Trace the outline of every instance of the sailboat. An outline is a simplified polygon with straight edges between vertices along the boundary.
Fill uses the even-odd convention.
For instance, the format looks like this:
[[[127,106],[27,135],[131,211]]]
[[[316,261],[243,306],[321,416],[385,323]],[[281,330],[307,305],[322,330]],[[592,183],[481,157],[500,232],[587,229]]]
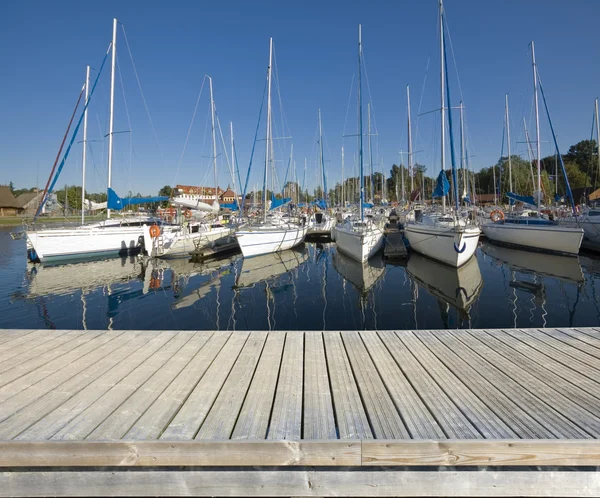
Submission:
[[[271,93],[273,50],[273,41],[271,37],[270,42],[270,49],[269,64],[267,74],[267,108],[266,131],[266,150],[264,179],[262,203],[262,220],[256,223],[248,223],[234,232],[243,255],[245,258],[278,252],[293,248],[303,242],[307,232],[308,227],[292,220],[288,217],[269,217],[267,202],[267,181],[269,170],[273,168],[273,142],[271,120],[272,116],[271,105]],[[275,201],[271,207],[275,207]]]
[[[482,228],[485,235],[490,241],[528,249],[574,256],[578,255],[584,232],[582,228],[576,227],[564,226],[554,221],[537,217],[511,216],[505,219],[502,214],[499,219],[483,225]],[[541,153],[538,99],[538,87],[539,87],[534,45],[533,40],[531,44],[534,87],[534,99],[536,123],[537,202],[531,197],[520,196],[511,192],[506,195],[511,199],[523,202],[537,207],[541,206],[541,174],[540,159]],[[567,190],[572,201],[568,179],[565,174]],[[556,138],[550,121],[553,136],[557,150]]]
[[[440,47],[441,115],[441,170],[438,180],[438,185],[434,192],[434,197],[442,197],[443,203],[443,214],[424,214],[419,210],[415,210],[415,217],[405,226],[405,235],[409,242],[411,249],[433,259],[454,267],[459,267],[466,263],[473,256],[479,240],[480,230],[477,226],[469,224],[468,220],[460,219],[458,214],[459,206],[458,181],[454,156],[451,115],[449,110],[448,117],[451,145],[452,169],[454,192],[454,211],[446,212],[446,196],[449,191],[449,184],[446,177],[445,164],[445,109],[451,109],[446,65],[445,46],[444,13],[442,0],[439,4],[440,28]]]
[[[321,116],[321,112],[319,108],[318,112],[319,134],[319,158],[323,188],[322,190],[324,199],[317,206],[322,209],[315,212],[309,221],[309,225],[307,233],[307,237],[310,236],[316,237],[321,236],[330,236],[332,228],[335,226],[335,218],[334,218],[326,213],[326,209],[329,207],[327,198],[328,198],[327,186],[325,168],[322,126]]]
[[[339,250],[347,256],[362,263],[366,261],[373,256],[381,249],[384,240],[382,228],[376,224],[372,218],[366,218],[364,212],[365,206],[364,189],[363,141],[362,118],[362,104],[361,83],[362,61],[362,34],[361,25],[359,25],[358,56],[358,101],[359,123],[359,152],[360,188],[359,219],[348,218],[342,223],[335,226],[333,235]]]
[[[221,223],[217,220],[209,221],[185,221],[178,230],[172,230],[161,233],[157,236],[152,236],[149,227],[144,229],[144,246],[149,256],[154,256],[162,258],[188,257],[193,250],[206,247],[219,240],[232,235],[234,226]],[[215,183],[214,192],[214,203],[210,205],[191,196],[174,198],[172,202],[177,205],[197,210],[203,214],[208,213],[219,214],[218,189],[217,156],[215,120],[215,103],[213,93],[212,77],[207,76],[209,82],[211,105],[212,138],[214,179]],[[192,217],[193,213],[187,209],[186,216]]]
[[[86,74],[86,99],[83,113],[79,123],[84,119],[84,147],[87,140],[85,135],[89,103],[109,53],[112,57],[111,72],[110,103],[108,143],[108,183],[107,220],[89,225],[82,225],[74,228],[60,229],[27,230],[27,240],[28,256],[31,261],[45,263],[103,256],[126,255],[140,251],[143,239],[143,226],[150,224],[158,225],[161,221],[148,217],[141,219],[110,219],[111,210],[120,210],[127,206],[148,202],[157,202],[168,199],[164,197],[138,198],[120,198],[111,187],[112,162],[113,158],[113,135],[116,53],[117,31],[117,19],[113,19],[113,38],[90,93],[88,93],[89,83],[89,70]],[[74,132],[69,146],[48,192],[52,190],[77,134],[79,124]],[[161,231],[157,225],[154,230]],[[41,205],[37,214],[42,210]]]

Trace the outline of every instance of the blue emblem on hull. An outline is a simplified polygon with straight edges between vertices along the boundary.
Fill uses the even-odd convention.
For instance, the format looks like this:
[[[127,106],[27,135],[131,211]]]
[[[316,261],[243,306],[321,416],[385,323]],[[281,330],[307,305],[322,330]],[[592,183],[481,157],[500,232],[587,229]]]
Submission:
[[[464,252],[466,248],[466,244],[464,241],[463,244],[462,248],[459,249],[455,242],[454,245],[454,250],[458,253],[460,254]]]

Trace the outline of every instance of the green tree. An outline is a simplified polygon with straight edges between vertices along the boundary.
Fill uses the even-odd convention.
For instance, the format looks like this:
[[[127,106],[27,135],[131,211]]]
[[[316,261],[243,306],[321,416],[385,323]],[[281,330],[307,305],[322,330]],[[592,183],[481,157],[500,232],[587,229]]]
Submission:
[[[593,140],[583,140],[570,147],[567,153],[563,156],[565,161],[576,163],[581,171],[589,175],[591,175],[593,171],[597,170],[598,161],[597,150],[597,141]]]
[[[591,182],[589,176],[579,168],[577,164],[569,161],[565,163],[565,168],[569,181],[571,187],[574,188],[591,186]],[[559,191],[564,193],[564,180],[560,171],[559,174]],[[562,189],[560,188],[562,185]]]

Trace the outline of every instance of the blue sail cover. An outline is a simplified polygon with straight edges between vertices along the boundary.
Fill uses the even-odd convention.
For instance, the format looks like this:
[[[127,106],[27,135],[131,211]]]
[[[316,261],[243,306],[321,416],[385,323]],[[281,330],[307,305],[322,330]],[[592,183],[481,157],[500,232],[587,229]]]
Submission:
[[[372,203],[370,203],[364,202],[363,205],[364,208],[373,208],[374,204]]]
[[[506,195],[512,202],[518,201],[532,206],[537,208],[537,205],[533,197],[534,196],[523,196],[515,194],[511,192],[507,192]]]
[[[112,188],[108,188],[108,195],[107,208],[114,210],[120,210],[127,206],[139,204],[160,202],[169,200],[169,197],[165,196],[150,197],[140,198],[120,198]]]
[[[450,186],[446,176],[446,173],[443,169],[438,176],[437,181],[436,187],[432,194],[432,198],[437,198],[442,197],[448,194]]]
[[[467,194],[463,199],[464,202],[468,204],[471,204],[471,200],[469,195]]]
[[[327,208],[327,204],[326,203],[324,200],[317,200],[319,201],[315,201],[311,204],[313,204],[323,210]]]
[[[273,196],[275,195],[272,195],[272,200],[270,210],[272,210],[282,206],[290,202],[291,202],[291,198],[286,198],[278,199]]]
[[[226,204],[222,204],[219,206],[223,209],[230,209],[231,211],[235,211],[239,210],[239,207],[237,201],[235,199],[233,203]]]

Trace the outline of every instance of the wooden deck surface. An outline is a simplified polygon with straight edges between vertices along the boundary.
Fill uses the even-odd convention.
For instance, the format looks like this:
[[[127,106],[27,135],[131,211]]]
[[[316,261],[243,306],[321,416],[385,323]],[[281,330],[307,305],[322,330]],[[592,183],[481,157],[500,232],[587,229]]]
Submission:
[[[0,467],[7,469],[24,467],[197,466],[346,466],[600,466],[600,329],[565,329],[402,331],[257,332],[0,330]],[[10,482],[32,478],[18,472]]]

